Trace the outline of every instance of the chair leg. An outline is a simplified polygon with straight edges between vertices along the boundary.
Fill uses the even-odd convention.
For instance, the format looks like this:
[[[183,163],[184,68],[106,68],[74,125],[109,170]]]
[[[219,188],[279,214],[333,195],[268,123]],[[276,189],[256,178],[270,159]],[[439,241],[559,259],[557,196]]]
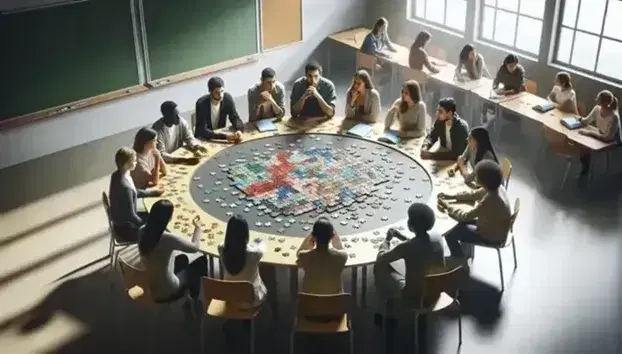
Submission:
[[[462,343],[462,323],[461,308],[460,304],[458,300],[455,300],[455,301],[458,306],[458,334],[459,338],[458,345],[460,347]]]
[[[512,242],[513,255],[514,261],[514,269],[518,268],[517,267],[517,259],[516,252],[515,241],[513,237]]]
[[[501,254],[500,249],[497,249],[499,266],[500,273],[501,287],[502,293],[504,290],[504,275],[503,271]]]
[[[414,329],[414,351],[415,353],[419,353],[419,328],[418,324],[419,316],[418,314],[415,314]]]
[[[249,341],[250,345],[249,352],[250,354],[254,354],[255,352],[255,319],[251,319],[250,324],[250,337]]]
[[[572,161],[570,158],[567,158],[565,171],[561,185],[560,184],[560,189],[563,189],[565,185],[570,169]]]
[[[199,319],[199,337],[200,349],[200,353],[203,354],[204,352],[204,322],[205,320],[203,315],[201,315]]]
[[[296,333],[295,328],[292,328],[292,330],[290,333],[290,346],[289,350],[290,354],[294,354],[295,352],[295,335]]]
[[[114,242],[111,235],[109,249],[110,264],[110,268],[114,267],[113,266],[114,260],[113,261],[114,255]]]
[[[353,330],[351,322],[349,324],[349,353],[352,354],[354,353],[354,339]]]

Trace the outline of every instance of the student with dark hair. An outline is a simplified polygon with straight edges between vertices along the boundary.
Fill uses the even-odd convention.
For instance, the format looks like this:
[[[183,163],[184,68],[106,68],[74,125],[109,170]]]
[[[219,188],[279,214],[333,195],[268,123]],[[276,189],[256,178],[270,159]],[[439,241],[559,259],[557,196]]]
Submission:
[[[446,240],[452,256],[464,257],[465,253],[461,247],[461,243],[487,243],[493,245],[502,245],[507,238],[510,227],[512,212],[508,196],[503,184],[503,176],[499,164],[490,160],[483,160],[476,165],[475,172],[478,184],[483,187],[475,190],[453,194],[438,193],[438,206],[459,223],[444,236]],[[467,209],[450,204],[449,201],[470,204],[474,203],[474,207]],[[473,257],[473,247],[471,246],[467,253],[467,258]]]
[[[342,292],[341,274],[347,261],[348,255],[344,248],[338,235],[335,231],[333,226],[327,218],[321,217],[314,224],[311,234],[305,238],[297,252],[298,263],[304,271],[304,275],[301,292],[316,294],[336,294]]]
[[[276,80],[276,74],[274,69],[268,67],[262,70],[261,74],[260,81],[248,90],[247,95],[249,110],[249,121],[253,122],[257,120],[264,119],[275,118],[279,120],[285,115],[285,105],[284,101],[285,91],[283,84]]]
[[[156,147],[157,143],[157,132],[150,128],[144,127],[139,130],[135,136],[133,148],[137,155],[137,167],[132,171],[131,175],[137,188],[146,188],[158,185],[161,177],[168,173],[168,168]]]
[[[421,158],[425,160],[449,160],[454,161],[464,152],[469,131],[468,123],[461,118],[456,111],[456,101],[452,98],[444,98],[439,101],[436,113],[437,118],[430,133],[427,136],[422,146],[421,154]],[[429,150],[437,141],[441,141],[438,149],[433,152]]]
[[[309,118],[317,118],[321,117],[332,118],[335,113],[336,96],[335,89],[335,85],[329,80],[322,76],[322,67],[316,62],[309,62],[305,67],[305,76],[298,79],[294,82],[290,98],[290,108],[292,117]]]
[[[220,257],[224,265],[225,272],[224,279],[231,281],[246,281],[252,283],[254,288],[254,301],[248,306],[255,307],[262,303],[265,299],[267,294],[267,289],[263,282],[259,272],[259,268],[260,262],[265,252],[265,243],[253,244],[249,242],[249,229],[248,224],[244,217],[240,215],[233,215],[228,222],[224,242],[218,246]]]
[[[566,72],[558,72],[554,81],[554,85],[551,91],[547,97],[550,101],[556,103],[558,109],[564,112],[574,114],[579,114],[577,104],[576,94],[572,84],[570,74]]]
[[[485,63],[484,58],[471,43],[464,46],[459,55],[458,65],[456,67],[456,77],[459,79],[464,79],[465,73],[462,71],[465,70],[468,78],[472,80],[478,80],[485,76],[486,77],[492,78],[491,74],[489,73]]]
[[[348,90],[346,95],[347,101],[345,109],[345,119],[352,119],[366,123],[375,123],[380,112],[381,103],[380,102],[380,96],[378,92],[374,87],[371,77],[366,70],[359,70],[354,74],[351,87]]]
[[[385,119],[385,130],[389,130],[396,119],[399,123],[400,127],[400,136],[403,138],[417,138],[425,135],[427,127],[427,115],[425,103],[422,101],[420,85],[414,80],[409,80],[404,83],[401,93],[401,97],[397,99],[389,110]]]
[[[580,119],[581,123],[586,127],[593,124],[597,129],[582,129],[578,132],[583,135],[592,137],[605,142],[614,142],[620,144],[621,140],[621,127],[619,111],[619,104],[618,100],[611,91],[603,90],[597,96],[596,101],[596,105],[586,117]],[[591,162],[591,155],[587,153],[580,157],[582,167],[580,176],[583,177],[588,175]]]
[[[238,114],[232,95],[224,91],[224,81],[219,77],[213,77],[208,80],[208,87],[209,93],[199,98],[196,102],[195,112],[196,116],[196,124],[194,128],[194,133],[196,137],[208,140],[215,139],[221,139],[233,143],[241,142],[244,125]],[[225,128],[227,124],[227,119],[235,133],[216,133],[215,130]]]
[[[381,306],[388,306],[388,316],[394,318],[397,314],[396,307],[398,303],[412,307],[419,307],[422,294],[424,276],[434,270],[443,269],[444,265],[444,252],[440,236],[428,234],[435,224],[435,213],[428,205],[421,203],[414,203],[408,209],[408,228],[410,232],[414,233],[414,237],[410,238],[404,235],[397,230],[392,228],[388,230],[384,241],[380,246],[374,268],[374,278]],[[402,241],[391,249],[391,242],[394,237]],[[403,259],[405,263],[396,262]],[[376,322],[380,315],[376,314]]]
[[[519,63],[518,55],[513,54],[508,54],[505,58],[503,63],[500,67],[493,81],[493,89],[500,94],[506,95],[519,93],[526,90],[525,83],[525,70]],[[499,85],[503,84],[503,89],[499,90]]]
[[[360,48],[360,51],[365,54],[383,57],[388,57],[391,55],[387,52],[398,52],[389,38],[388,31],[388,20],[382,16],[376,21],[372,31],[368,34],[366,36]]]
[[[200,249],[201,223],[198,216],[193,219],[194,230],[192,240],[188,241],[185,237],[174,235],[166,229],[172,218],[174,207],[169,200],[164,199],[156,202],[151,209],[147,224],[139,230],[139,239],[138,248],[142,263],[146,266],[150,288],[153,298],[158,302],[167,302],[174,301],[184,296],[187,291],[192,299],[196,301],[199,295],[201,286],[201,278],[207,275],[207,259],[203,254],[190,264],[188,254],[197,253],[205,253]],[[177,256],[172,255],[176,250],[185,253]]]
[[[157,196],[161,195],[164,191],[163,187],[159,186],[149,189],[137,188],[132,180],[131,173],[136,167],[137,161],[136,152],[130,148],[125,147],[118,150],[115,155],[115,162],[117,169],[110,177],[109,193],[110,211],[110,215],[113,228],[116,235],[121,241],[134,242],[138,240],[138,228],[143,225],[147,219],[147,215],[143,213],[138,212],[138,198]]]
[[[415,40],[410,49],[409,56],[409,67],[416,70],[423,70],[423,67],[425,67],[432,73],[436,73],[440,72],[435,63],[431,61],[425,48],[429,43],[431,38],[431,34],[426,31],[421,31],[417,36]]]
[[[184,146],[193,151],[206,151],[193,136],[190,126],[185,119],[181,118],[176,103],[172,101],[165,101],[160,108],[162,117],[153,124],[152,128],[156,131],[158,136],[157,141],[157,148],[165,162],[170,163],[177,163],[196,164],[199,162],[198,158],[184,158],[174,157],[171,153]]]
[[[491,160],[498,164],[499,162],[490,140],[489,133],[485,127],[476,127],[471,130],[467,140],[467,146],[464,150],[463,154],[458,158],[455,171],[459,171],[464,178],[465,182],[471,184],[475,179],[475,172],[470,172],[470,169],[474,169],[479,162],[483,160]]]

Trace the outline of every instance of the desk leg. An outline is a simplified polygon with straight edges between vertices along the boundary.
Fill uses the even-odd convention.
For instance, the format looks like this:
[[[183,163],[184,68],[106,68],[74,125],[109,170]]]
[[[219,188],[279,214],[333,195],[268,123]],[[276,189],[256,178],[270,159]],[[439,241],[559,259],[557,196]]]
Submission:
[[[358,269],[357,267],[353,267],[351,268],[352,276],[352,284],[351,293],[355,300],[355,302],[358,306],[358,298],[357,294],[358,290]]]
[[[222,262],[219,257],[219,276],[221,280],[224,278],[224,266]]]
[[[290,290],[292,298],[292,301],[295,303],[298,291],[298,269],[297,267],[293,267],[291,268],[290,269]]]
[[[208,255],[209,272],[209,276],[214,279],[215,273],[214,256],[210,255]]]
[[[362,275],[361,288],[362,286],[361,295],[361,305],[362,307],[366,307],[367,282],[368,268],[368,267],[363,265],[362,270]]]

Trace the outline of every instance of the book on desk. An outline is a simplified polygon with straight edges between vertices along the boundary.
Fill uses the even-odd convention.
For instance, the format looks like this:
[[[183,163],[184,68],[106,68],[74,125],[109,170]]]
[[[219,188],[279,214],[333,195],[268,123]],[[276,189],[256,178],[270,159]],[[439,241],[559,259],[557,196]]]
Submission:
[[[583,126],[583,125],[580,120],[575,117],[565,117],[561,119],[560,120],[561,124],[565,127],[571,130],[577,129]]]
[[[531,108],[540,113],[545,113],[550,111],[556,108],[556,104],[553,102],[547,102],[537,105],[536,105]]]
[[[255,124],[259,132],[263,132],[276,131],[278,130],[275,124],[274,123],[274,119],[263,119],[256,121]]]
[[[383,136],[379,137],[377,140],[384,143],[393,144],[398,144],[400,141],[399,132],[398,132],[394,130],[386,130],[383,135]]]
[[[347,134],[350,135],[364,138],[369,136],[372,132],[373,130],[373,126],[369,124],[362,123],[358,123],[347,131]]]

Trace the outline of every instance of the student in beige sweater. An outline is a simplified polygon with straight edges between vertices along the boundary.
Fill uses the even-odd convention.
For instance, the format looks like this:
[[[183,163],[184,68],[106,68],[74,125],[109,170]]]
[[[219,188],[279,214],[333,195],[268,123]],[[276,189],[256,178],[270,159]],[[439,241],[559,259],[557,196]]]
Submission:
[[[503,185],[503,177],[500,167],[496,162],[489,160],[482,160],[476,165],[475,170],[477,181],[483,188],[471,191],[454,194],[438,193],[438,207],[444,210],[459,223],[444,236],[446,240],[452,256],[472,258],[473,254],[473,246],[466,253],[461,247],[461,243],[487,243],[493,245],[499,245],[505,242],[510,228],[512,211],[507,193]],[[471,208],[461,208],[449,203],[450,199],[459,203],[470,203],[475,202],[475,206]]]
[[[421,100],[421,90],[419,84],[414,80],[409,80],[404,83],[401,93],[401,97],[395,101],[393,105],[388,112],[385,121],[385,130],[389,130],[393,124],[396,119],[400,126],[399,132],[401,138],[418,138],[424,136],[427,130],[427,116],[425,103]]]

